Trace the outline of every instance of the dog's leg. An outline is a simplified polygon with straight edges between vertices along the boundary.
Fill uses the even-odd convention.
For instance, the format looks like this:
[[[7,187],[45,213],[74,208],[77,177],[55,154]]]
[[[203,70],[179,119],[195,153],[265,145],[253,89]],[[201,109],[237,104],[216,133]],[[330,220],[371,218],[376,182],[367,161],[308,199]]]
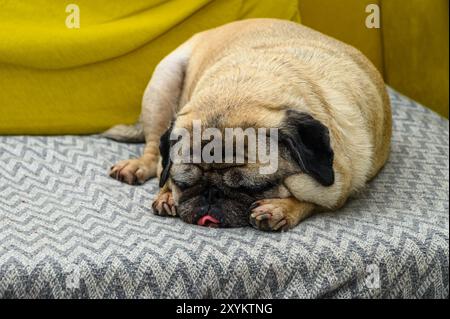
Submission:
[[[110,176],[124,182],[131,184],[143,183],[150,178],[156,176],[159,153],[159,140],[174,118],[179,106],[179,100],[182,90],[186,68],[191,55],[195,37],[186,42],[162,60],[155,69],[152,78],[147,87],[143,96],[141,120],[142,121],[146,144],[143,155],[137,159],[132,159],[121,161],[110,168]],[[114,128],[110,130],[114,132]]]
[[[283,198],[265,199],[257,201],[251,206],[250,222],[255,228],[266,231],[285,231],[297,225],[301,221],[307,217],[313,212],[315,205],[311,203],[297,201],[297,199],[293,197],[288,198]]]

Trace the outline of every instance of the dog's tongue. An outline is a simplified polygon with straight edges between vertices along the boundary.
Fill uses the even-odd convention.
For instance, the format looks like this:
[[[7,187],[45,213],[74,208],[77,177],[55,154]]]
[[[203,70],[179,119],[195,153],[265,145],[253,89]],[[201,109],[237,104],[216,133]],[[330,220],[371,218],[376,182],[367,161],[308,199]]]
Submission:
[[[219,222],[217,219],[210,215],[204,215],[198,220],[197,224],[201,226],[209,226],[218,227],[216,226],[220,223]]]

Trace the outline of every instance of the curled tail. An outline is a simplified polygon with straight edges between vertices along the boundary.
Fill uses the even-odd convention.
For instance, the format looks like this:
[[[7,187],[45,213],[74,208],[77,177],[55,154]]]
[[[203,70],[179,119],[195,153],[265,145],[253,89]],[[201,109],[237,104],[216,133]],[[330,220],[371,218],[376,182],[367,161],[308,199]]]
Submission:
[[[107,138],[121,142],[136,143],[141,143],[145,142],[145,137],[144,133],[143,124],[140,120],[136,124],[130,125],[122,125],[124,124],[114,126],[99,135]]]

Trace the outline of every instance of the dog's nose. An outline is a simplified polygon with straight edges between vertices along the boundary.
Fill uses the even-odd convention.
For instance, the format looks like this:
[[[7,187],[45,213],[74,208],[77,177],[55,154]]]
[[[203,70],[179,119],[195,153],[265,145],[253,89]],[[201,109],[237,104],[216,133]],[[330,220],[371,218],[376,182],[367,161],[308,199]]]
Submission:
[[[210,215],[204,215],[198,220],[197,224],[201,226],[212,227],[218,227],[220,222],[217,219]]]
[[[218,188],[214,187],[209,187],[207,191],[207,198],[209,203],[215,203],[215,201],[221,197],[221,192]]]

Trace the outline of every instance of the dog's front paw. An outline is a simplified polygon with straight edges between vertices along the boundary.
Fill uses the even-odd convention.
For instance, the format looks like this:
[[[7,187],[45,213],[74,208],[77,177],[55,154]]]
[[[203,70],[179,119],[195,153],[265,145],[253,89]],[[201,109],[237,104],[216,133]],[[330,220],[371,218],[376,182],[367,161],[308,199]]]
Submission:
[[[157,162],[141,158],[140,158],[138,159],[134,159],[124,160],[119,162],[111,167],[110,170],[109,175],[114,178],[120,181],[127,183],[131,185],[142,184],[150,178],[156,175],[156,163]]]
[[[286,231],[294,227],[302,220],[311,214],[315,206],[310,203],[301,202],[294,198],[290,197],[281,199],[280,198],[259,200],[253,203],[250,208],[250,224],[257,229],[265,231]]]
[[[160,216],[177,216],[177,209],[171,191],[168,191],[164,192],[160,192],[152,204],[153,213]]]
[[[267,231],[287,231],[290,227],[289,222],[286,217],[286,213],[284,205],[274,202],[275,200],[271,202],[267,200],[262,200],[254,203],[250,208],[251,212],[250,217],[250,224],[254,227],[260,230]]]

